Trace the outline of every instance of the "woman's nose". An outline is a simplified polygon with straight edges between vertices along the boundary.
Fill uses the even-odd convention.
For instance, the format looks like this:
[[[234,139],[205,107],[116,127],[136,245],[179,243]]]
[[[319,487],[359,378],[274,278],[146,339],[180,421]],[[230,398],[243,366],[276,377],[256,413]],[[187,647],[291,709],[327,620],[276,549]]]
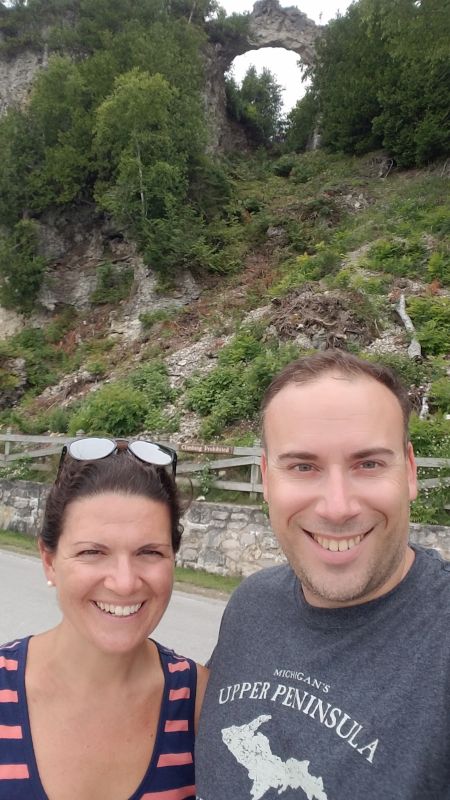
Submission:
[[[105,587],[118,595],[125,596],[130,596],[140,587],[142,582],[136,567],[129,558],[120,558],[111,563],[104,580]]]

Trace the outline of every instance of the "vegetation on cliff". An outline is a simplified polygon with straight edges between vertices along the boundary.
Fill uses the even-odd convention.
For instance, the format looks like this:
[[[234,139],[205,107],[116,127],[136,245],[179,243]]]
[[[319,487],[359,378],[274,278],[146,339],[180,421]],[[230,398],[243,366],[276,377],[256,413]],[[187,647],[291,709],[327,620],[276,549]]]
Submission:
[[[28,313],[34,308],[46,266],[39,247],[39,225],[50,214],[69,217],[86,206],[94,219],[109,220],[111,235],[136,243],[143,264],[159,274],[159,290],[170,294],[175,276],[187,270],[196,277],[201,296],[184,306],[139,310],[139,336],[122,343],[111,336],[111,316],[131,307],[135,290],[133,271],[105,257],[97,266],[97,282],[87,309],[66,305],[36,317],[17,334],[0,342],[0,424],[25,432],[77,432],[187,437],[246,443],[257,437],[258,400],[274,373],[294,355],[326,346],[344,347],[390,363],[399,370],[410,389],[415,412],[411,431],[418,455],[450,457],[450,398],[448,372],[450,316],[450,214],[447,161],[448,145],[449,121],[442,113],[449,84],[432,82],[445,72],[439,15],[444,4],[431,0],[386,4],[381,0],[361,0],[331,25],[321,44],[311,89],[290,116],[285,139],[280,142],[279,91],[271,73],[249,74],[242,87],[229,82],[229,102],[257,149],[219,159],[206,155],[207,129],[202,100],[203,72],[201,50],[207,40],[205,17],[214,4],[186,1],[36,0],[0,14],[6,44],[21,37],[14,20],[51,13],[54,55],[37,80],[26,109],[11,109],[0,124],[0,189],[2,305]],[[424,55],[420,25],[435,8],[434,39],[422,69],[428,85],[413,92],[405,76],[409,55],[412,80]],[[415,513],[423,521],[444,521],[443,502],[446,486],[419,500]],[[407,357],[410,334],[402,328],[396,307],[403,294],[423,352],[420,360]],[[200,357],[186,372],[170,367],[178,352],[206,341]],[[319,112],[326,150],[304,152]],[[223,36],[241,36],[245,18],[226,28]],[[395,92],[387,89],[397,66],[399,79]],[[427,420],[418,417],[425,399],[431,412]],[[365,49],[368,33],[373,39],[370,59]],[[395,123],[396,107],[407,109]],[[388,150],[364,152],[384,143]]]

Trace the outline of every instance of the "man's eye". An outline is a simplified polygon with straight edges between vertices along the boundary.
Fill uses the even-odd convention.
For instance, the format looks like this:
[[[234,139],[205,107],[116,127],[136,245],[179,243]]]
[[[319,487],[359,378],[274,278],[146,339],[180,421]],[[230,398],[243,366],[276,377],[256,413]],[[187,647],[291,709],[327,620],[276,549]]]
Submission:
[[[301,463],[293,465],[293,469],[296,471],[301,472],[308,472],[312,470],[313,469],[313,465],[308,463]]]
[[[380,466],[379,462],[371,460],[368,460],[361,463],[361,468],[368,470],[374,469]]]

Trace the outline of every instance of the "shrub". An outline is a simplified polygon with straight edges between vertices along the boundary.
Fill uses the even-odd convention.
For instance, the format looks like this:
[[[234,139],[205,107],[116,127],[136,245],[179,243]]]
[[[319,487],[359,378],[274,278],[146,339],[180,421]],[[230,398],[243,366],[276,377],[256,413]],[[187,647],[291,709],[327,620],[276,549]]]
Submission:
[[[133,270],[129,268],[120,269],[108,261],[97,268],[97,284],[90,298],[92,303],[100,305],[102,304],[115,303],[127,298],[129,295],[134,275]]]
[[[434,409],[450,414],[450,379],[446,376],[437,380],[432,383],[429,396],[432,405]]]
[[[69,434],[74,435],[81,429],[87,434],[103,435],[107,434],[118,437],[126,437],[137,433],[143,429],[147,407],[147,401],[144,393],[138,389],[134,389],[124,382],[104,386],[94,393],[88,396],[71,418],[69,426]]]
[[[221,364],[207,376],[193,381],[187,393],[187,406],[206,418],[201,427],[201,434],[207,439],[221,434],[227,425],[243,420],[253,420],[257,415],[262,395],[273,377],[281,368],[298,354],[298,348],[288,345],[279,347],[276,343],[272,348],[268,346],[260,348],[260,352],[251,360],[245,360],[249,353],[240,362],[232,364]]]
[[[382,240],[376,243],[368,252],[367,266],[373,270],[386,272],[398,276],[420,277],[423,273],[423,269],[426,259],[426,253],[424,243],[418,240],[405,240],[393,237],[393,238]]]
[[[11,235],[0,237],[0,277],[2,281],[0,296],[2,304],[8,308],[16,308],[26,313],[32,310],[42,283],[46,260],[38,254],[38,230],[35,221],[23,219],[16,224]]]
[[[289,177],[289,176],[297,161],[296,155],[292,154],[287,154],[282,156],[275,162],[273,166],[273,170],[274,174],[280,177]]]
[[[450,421],[439,415],[433,416],[425,420],[420,420],[417,415],[413,414],[410,421],[410,436],[416,454],[425,457],[435,457],[450,458]]]
[[[418,297],[409,298],[407,304],[408,311],[417,329],[417,337],[423,349],[424,353],[433,355],[448,354],[450,350],[450,298],[444,296],[432,298]]]
[[[437,279],[445,286],[450,285],[450,252],[445,253],[441,251],[435,251],[430,257],[427,268],[427,275],[430,281]]]
[[[148,408],[161,408],[175,399],[176,393],[170,386],[167,369],[162,362],[155,361],[151,363],[146,363],[140,366],[129,375],[128,380],[133,390],[138,390],[144,395]]]

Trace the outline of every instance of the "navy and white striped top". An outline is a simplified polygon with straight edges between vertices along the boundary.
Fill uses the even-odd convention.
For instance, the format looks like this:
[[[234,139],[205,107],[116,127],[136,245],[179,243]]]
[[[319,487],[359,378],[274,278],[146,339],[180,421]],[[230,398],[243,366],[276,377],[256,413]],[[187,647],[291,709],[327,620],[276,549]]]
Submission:
[[[158,649],[165,680],[162,705],[154,749],[149,766],[140,785],[128,800],[195,800],[194,755],[194,720],[197,671],[195,662],[178,656],[172,651],[155,642]],[[48,800],[39,776],[32,742],[25,687],[25,668],[30,636],[0,647],[0,800]]]

